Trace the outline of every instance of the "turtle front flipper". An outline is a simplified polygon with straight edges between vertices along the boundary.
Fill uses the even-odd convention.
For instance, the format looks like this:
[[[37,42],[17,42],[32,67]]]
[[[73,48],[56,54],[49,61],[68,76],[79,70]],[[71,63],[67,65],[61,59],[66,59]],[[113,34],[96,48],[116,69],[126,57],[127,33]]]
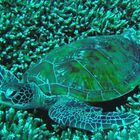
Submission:
[[[122,126],[127,125],[134,122],[138,119],[138,116],[135,115],[130,113],[124,113],[114,112],[102,113],[102,110],[99,108],[92,106],[90,106],[82,102],[76,101],[78,100],[72,100],[68,101],[62,100],[64,101],[59,101],[50,108],[49,113],[50,118],[56,122],[60,124],[81,129],[86,130],[93,132],[98,130],[109,129],[110,129],[112,124],[117,124],[118,126]]]

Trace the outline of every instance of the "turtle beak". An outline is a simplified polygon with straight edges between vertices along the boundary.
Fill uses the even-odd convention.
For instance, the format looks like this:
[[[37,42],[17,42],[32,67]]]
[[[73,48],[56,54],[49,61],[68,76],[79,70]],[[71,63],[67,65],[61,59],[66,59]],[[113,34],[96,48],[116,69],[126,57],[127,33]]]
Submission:
[[[6,97],[3,91],[0,91],[0,104],[2,104],[8,106],[12,106],[12,103],[10,99],[6,98]]]

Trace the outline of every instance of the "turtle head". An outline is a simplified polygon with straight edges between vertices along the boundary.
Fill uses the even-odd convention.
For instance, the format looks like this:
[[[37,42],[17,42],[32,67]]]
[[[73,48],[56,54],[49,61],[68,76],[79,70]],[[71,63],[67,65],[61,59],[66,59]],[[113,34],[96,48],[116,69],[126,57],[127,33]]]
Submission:
[[[0,104],[2,104],[12,107],[20,109],[38,108],[41,106],[41,100],[42,100],[44,99],[40,96],[44,94],[41,94],[41,91],[36,84],[32,83],[27,83],[25,84],[21,83],[17,83],[19,84],[14,84],[14,86],[10,86],[4,91],[0,91]]]
[[[12,73],[11,72],[11,71],[6,69],[5,67],[0,65],[0,104],[3,104],[12,107],[21,109],[34,108],[39,108],[43,106],[41,105],[46,105],[46,96],[44,94],[36,84],[32,82],[29,83],[24,81],[22,82]]]

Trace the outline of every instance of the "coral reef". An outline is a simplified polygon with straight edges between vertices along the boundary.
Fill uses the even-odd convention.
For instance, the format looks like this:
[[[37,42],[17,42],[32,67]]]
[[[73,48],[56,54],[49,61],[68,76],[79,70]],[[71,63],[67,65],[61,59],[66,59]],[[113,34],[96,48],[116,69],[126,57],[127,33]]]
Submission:
[[[140,31],[140,0],[109,0],[66,0],[68,1],[60,0],[1,0],[0,5],[0,64],[4,65],[20,78],[21,78],[22,74],[27,70],[31,63],[36,61],[46,55],[52,49],[82,38],[88,36],[108,34],[118,34],[122,33],[125,28],[133,27]],[[140,139],[140,121],[139,121],[132,125],[122,128],[117,128],[117,126],[113,126],[112,125],[113,129],[106,132],[99,132],[92,134],[76,130],[68,129],[61,130],[60,126],[53,132],[49,131],[46,126],[47,122],[36,117],[32,114],[26,111],[18,111],[11,108],[9,109],[1,106],[0,113],[0,136],[2,140],[16,140],[20,139],[25,140],[42,140],[46,139],[51,140],[64,140],[68,139],[75,140],[86,140],[90,139],[95,140],[129,140],[131,139],[136,140]],[[133,99],[129,98],[129,102],[128,107],[131,107],[130,111],[139,114],[139,95],[134,97],[138,99],[138,101],[134,101]]]
[[[86,132],[73,129],[60,127],[59,125],[53,125],[53,130],[52,132],[47,129],[48,125],[44,123],[42,119],[38,118],[36,118],[34,114],[28,113],[30,112],[20,110],[18,111],[12,108],[6,108],[2,105],[0,108],[0,136],[1,140],[138,140],[140,137],[140,121],[137,122],[132,125],[121,128],[117,127],[117,125],[112,125],[112,130],[101,132],[100,131],[92,134],[93,133],[88,133]]]
[[[22,110],[16,111],[16,110],[12,108],[8,109],[5,109],[1,107],[0,112],[0,134],[1,140],[36,140],[38,139],[39,140],[47,139],[52,135],[46,127],[46,124],[43,124],[43,121],[41,119],[37,118],[33,118],[33,115],[29,113],[26,111],[20,111]]]

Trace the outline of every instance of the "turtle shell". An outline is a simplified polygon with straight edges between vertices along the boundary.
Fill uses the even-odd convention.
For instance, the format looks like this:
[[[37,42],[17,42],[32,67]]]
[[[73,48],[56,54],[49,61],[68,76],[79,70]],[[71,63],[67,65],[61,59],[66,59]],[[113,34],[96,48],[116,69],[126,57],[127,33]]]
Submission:
[[[33,65],[27,70],[23,76],[23,79],[27,82],[33,82],[38,85],[43,92],[47,95],[51,96],[52,95],[65,95],[72,96],[80,100],[92,102],[99,102],[111,100],[117,98],[126,94],[133,90],[140,82],[140,59],[139,55],[140,53],[138,49],[139,45],[134,42],[130,39],[122,35],[113,35],[109,36],[105,36],[89,37],[64,46],[53,50],[44,58],[37,63]]]

